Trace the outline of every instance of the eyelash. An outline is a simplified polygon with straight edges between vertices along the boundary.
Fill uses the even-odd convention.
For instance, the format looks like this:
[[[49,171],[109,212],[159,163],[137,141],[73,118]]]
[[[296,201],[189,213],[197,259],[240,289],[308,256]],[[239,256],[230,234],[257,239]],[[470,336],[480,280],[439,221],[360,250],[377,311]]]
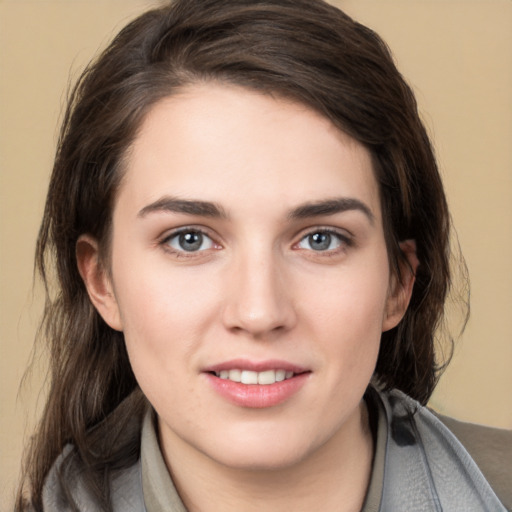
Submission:
[[[180,228],[165,236],[160,243],[164,248],[175,256],[181,258],[197,257],[198,254],[205,252],[211,249],[220,249],[222,248],[207,231],[198,227],[190,227],[186,227]],[[314,228],[303,234],[298,242],[294,243],[292,248],[296,250],[303,250],[320,257],[333,257],[353,246],[354,242],[353,238],[345,233],[340,232],[331,228]],[[171,241],[187,234],[193,234],[200,235],[208,239],[212,246],[205,249],[201,249],[189,251],[172,247]],[[326,235],[334,238],[338,240],[339,246],[332,249],[317,250],[299,247],[301,243],[307,240],[314,235]],[[201,240],[201,247],[205,241]]]
[[[167,251],[171,252],[174,256],[182,258],[196,257],[198,253],[205,252],[210,249],[219,249],[221,247],[206,230],[196,227],[184,227],[178,229],[167,235],[162,239],[160,243],[165,249]],[[212,246],[206,249],[188,251],[184,249],[177,249],[171,246],[171,242],[175,239],[179,240],[179,237],[188,234],[196,234],[209,239]],[[201,245],[204,243],[203,239]]]
[[[299,241],[293,247],[299,250],[304,250],[312,253],[316,256],[325,257],[330,257],[338,255],[354,245],[353,237],[345,233],[341,233],[341,232],[331,228],[315,228],[303,234]],[[325,235],[336,238],[339,245],[333,249],[315,250],[313,248],[307,249],[299,247],[301,243],[308,240],[308,238],[315,235]]]

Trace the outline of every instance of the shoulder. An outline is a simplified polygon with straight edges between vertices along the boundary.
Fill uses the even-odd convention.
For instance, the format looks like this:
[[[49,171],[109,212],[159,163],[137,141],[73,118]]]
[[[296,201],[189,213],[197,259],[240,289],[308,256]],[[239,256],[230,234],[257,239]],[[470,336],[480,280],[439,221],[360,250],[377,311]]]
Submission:
[[[102,505],[86,487],[84,475],[84,465],[80,463],[79,459],[72,445],[68,444],[56,460],[46,478],[42,493],[43,509],[46,512],[61,511],[65,512],[76,509],[90,511],[101,510]]]
[[[467,450],[493,488],[497,495],[508,509],[512,510],[512,430],[501,429],[459,421],[452,418],[436,414],[441,421],[455,436]]]
[[[65,512],[75,510],[86,512],[99,512],[107,509],[108,505],[96,496],[88,481],[84,466],[74,451],[72,446],[68,445],[56,461],[47,477],[43,491],[43,511],[48,512]],[[113,472],[109,476],[110,501],[113,512],[133,512],[144,510],[142,491],[140,462]]]
[[[140,392],[134,392],[117,406],[115,410],[86,434],[86,440],[81,445],[69,443],[55,461],[47,475],[42,493],[44,512],[76,510],[87,512],[110,510],[126,512],[144,510],[143,506],[140,455],[140,439],[142,419],[148,407]]]
[[[386,470],[383,496],[394,505],[401,505],[400,500],[396,501],[397,487],[401,498],[407,492],[414,497],[424,495],[429,503],[442,503],[443,509],[450,510],[454,507],[461,510],[512,510],[511,475],[512,471],[510,453],[511,433],[502,430],[466,424],[445,418],[441,419],[431,411],[398,390],[380,393],[386,413],[388,428],[386,455]]]

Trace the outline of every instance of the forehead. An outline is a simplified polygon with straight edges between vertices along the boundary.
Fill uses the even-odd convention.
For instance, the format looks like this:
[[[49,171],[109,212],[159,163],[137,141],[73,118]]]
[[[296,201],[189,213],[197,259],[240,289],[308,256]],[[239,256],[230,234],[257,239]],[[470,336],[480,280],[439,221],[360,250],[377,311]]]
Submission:
[[[145,118],[128,155],[125,173],[118,197],[127,199],[140,208],[166,194],[178,197],[191,197],[223,203],[228,207],[292,207],[298,202],[322,200],[330,196],[345,196],[354,197],[367,203],[376,217],[380,216],[379,196],[370,154],[361,144],[335,127],[328,119],[299,103],[254,92],[239,87],[213,84],[203,84],[188,87],[154,105]]]

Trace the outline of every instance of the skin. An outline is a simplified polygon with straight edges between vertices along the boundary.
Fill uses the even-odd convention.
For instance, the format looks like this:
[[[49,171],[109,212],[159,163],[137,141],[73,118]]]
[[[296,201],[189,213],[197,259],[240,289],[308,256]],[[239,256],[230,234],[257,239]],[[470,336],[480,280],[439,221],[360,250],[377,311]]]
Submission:
[[[155,105],[146,117],[129,152],[126,170],[114,207],[111,257],[107,274],[99,261],[98,241],[84,234],[76,247],[79,267],[95,307],[112,328],[123,331],[133,370],[142,389],[157,412],[161,450],[181,496],[189,510],[269,510],[308,510],[322,502],[323,510],[360,510],[369,481],[373,447],[363,395],[374,371],[382,332],[397,325],[406,310],[414,279],[409,271],[401,284],[391,276],[383,231],[378,189],[368,150],[306,106],[231,86],[204,84],[187,88]],[[272,407],[246,408],[223,398],[210,384],[205,368],[237,358],[257,362],[279,359],[308,370],[304,385],[286,401]],[[175,230],[203,231],[201,250],[184,251]],[[310,235],[328,230],[332,234],[329,248],[319,251]],[[338,208],[324,213],[303,206],[337,199]],[[193,211],[181,203],[175,201],[195,201]],[[197,210],[197,201],[208,202],[208,209]],[[404,247],[413,255],[410,241]]]

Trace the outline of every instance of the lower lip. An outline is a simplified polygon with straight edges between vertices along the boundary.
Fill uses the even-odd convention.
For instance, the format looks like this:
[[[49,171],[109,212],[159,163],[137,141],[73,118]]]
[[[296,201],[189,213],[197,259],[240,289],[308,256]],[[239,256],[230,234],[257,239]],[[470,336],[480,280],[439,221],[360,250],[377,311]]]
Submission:
[[[275,406],[281,404],[289,399],[299,391],[311,374],[308,372],[296,375],[289,379],[269,385],[245,384],[234,382],[228,379],[222,379],[212,374],[205,374],[210,384],[218,394],[232,403],[239,406],[250,408],[263,408]]]

